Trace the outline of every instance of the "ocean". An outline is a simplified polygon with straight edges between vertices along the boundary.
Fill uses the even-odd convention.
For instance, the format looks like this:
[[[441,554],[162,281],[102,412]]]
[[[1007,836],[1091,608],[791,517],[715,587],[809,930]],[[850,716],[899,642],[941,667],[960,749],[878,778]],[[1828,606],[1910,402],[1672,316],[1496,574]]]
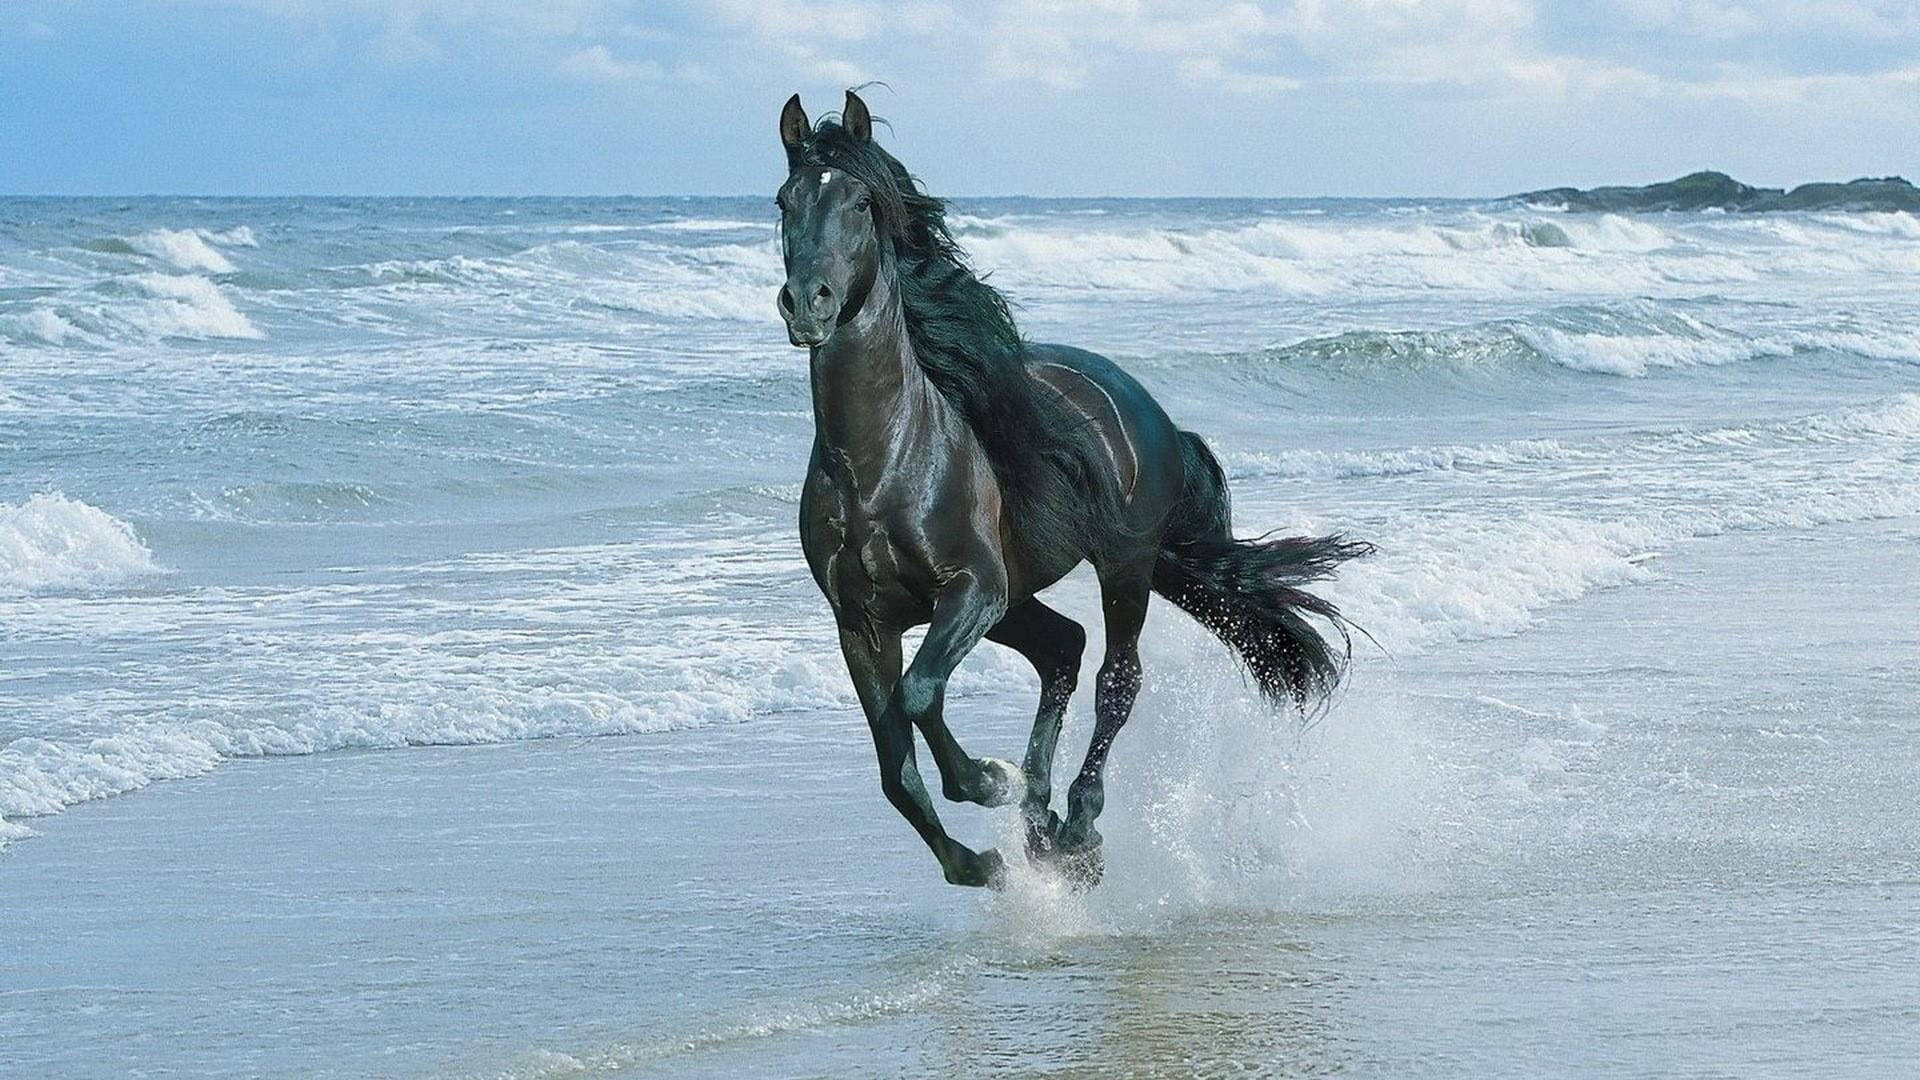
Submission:
[[[1920,1064],[1920,920],[1920,222],[1908,214],[1582,214],[1455,200],[955,200],[956,235],[1032,337],[1100,350],[1134,373],[1228,468],[1240,534],[1345,532],[1379,547],[1325,588],[1360,627],[1349,686],[1311,726],[1263,708],[1225,650],[1166,603],[1155,603],[1144,642],[1145,692],[1109,768],[1105,883],[1082,896],[1020,866],[1004,894],[953,889],[880,793],[868,738],[794,527],[812,430],[804,355],[786,346],[773,295],[783,280],[770,198],[153,199],[0,198],[0,1075],[315,1076],[821,1075],[1893,1076]],[[972,752],[1018,758],[1037,692],[1024,661],[987,644],[955,676],[948,720]],[[942,805],[961,839],[1018,849],[1016,811]],[[1048,594],[1098,638],[1097,598],[1084,568]],[[1059,768],[1074,769],[1090,725],[1090,678],[1070,711]]]

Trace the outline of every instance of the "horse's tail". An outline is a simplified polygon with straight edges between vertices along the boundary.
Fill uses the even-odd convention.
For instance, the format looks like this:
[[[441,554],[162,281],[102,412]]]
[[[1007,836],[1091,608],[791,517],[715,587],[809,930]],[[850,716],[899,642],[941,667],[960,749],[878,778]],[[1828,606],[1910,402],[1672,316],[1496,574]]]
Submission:
[[[1173,514],[1153,573],[1152,587],[1209,629],[1239,654],[1262,692],[1275,704],[1305,706],[1330,694],[1340,681],[1351,650],[1350,624],[1332,603],[1303,590],[1303,586],[1331,575],[1342,562],[1371,553],[1371,545],[1337,536],[1242,540],[1232,537],[1230,501],[1222,468],[1198,435],[1180,432],[1185,472],[1185,491]],[[1307,618],[1315,615],[1339,636],[1337,645]]]

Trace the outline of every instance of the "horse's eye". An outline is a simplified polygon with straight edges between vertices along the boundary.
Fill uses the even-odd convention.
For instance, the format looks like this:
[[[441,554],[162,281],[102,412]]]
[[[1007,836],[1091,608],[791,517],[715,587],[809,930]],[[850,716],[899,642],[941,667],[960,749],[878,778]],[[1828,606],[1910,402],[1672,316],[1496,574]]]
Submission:
[[[870,197],[863,194],[857,198],[854,204],[854,209],[859,212],[866,212],[871,208],[872,202]]]

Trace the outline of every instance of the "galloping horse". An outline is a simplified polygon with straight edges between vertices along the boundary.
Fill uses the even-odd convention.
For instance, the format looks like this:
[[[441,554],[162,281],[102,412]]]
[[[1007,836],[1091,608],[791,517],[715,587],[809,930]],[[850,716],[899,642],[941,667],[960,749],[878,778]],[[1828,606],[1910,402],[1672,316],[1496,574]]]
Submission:
[[[1332,691],[1351,649],[1347,626],[1332,604],[1301,589],[1370,548],[1338,537],[1236,540],[1221,466],[1198,436],[1178,429],[1141,385],[1105,358],[1081,349],[1023,341],[1000,294],[973,274],[944,221],[945,208],[873,141],[870,111],[851,90],[839,119],[811,124],[795,94],[779,120],[790,172],[777,197],[787,280],[776,298],[793,346],[808,348],[816,435],[800,505],[800,534],[807,562],[836,619],[843,656],[872,731],[885,797],[919,832],[954,885],[998,885],[1006,868],[997,851],[974,852],[945,834],[917,768],[913,730],[925,737],[947,799],[996,807],[1021,797],[1028,854],[1084,882],[1098,881],[1104,763],[1142,684],[1137,644],[1153,591],[1173,601],[1237,651],[1260,689],[1277,704],[1301,708]],[[1040,703],[1023,765],[967,755],[947,726],[942,703],[950,673],[983,637],[1023,653],[1039,674]],[[1095,567],[1101,591],[1106,647],[1095,688],[1095,729],[1062,819],[1050,809],[1054,749],[1085,646],[1084,628],[1035,597],[1084,560]],[[922,645],[902,673],[902,632],[929,623]],[[1337,648],[1308,617],[1339,634]]]

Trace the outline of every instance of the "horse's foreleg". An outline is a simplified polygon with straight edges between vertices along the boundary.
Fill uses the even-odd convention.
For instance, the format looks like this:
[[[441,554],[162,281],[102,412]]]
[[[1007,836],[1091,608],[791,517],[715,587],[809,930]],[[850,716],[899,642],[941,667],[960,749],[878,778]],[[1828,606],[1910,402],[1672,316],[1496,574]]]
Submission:
[[[1024,762],[1026,793],[1022,804],[1029,852],[1038,856],[1051,850],[1059,821],[1050,809],[1052,771],[1061,724],[1070,697],[1076,687],[1086,636],[1080,624],[1032,598],[1012,608],[986,636],[1021,653],[1034,667],[1041,681],[1040,699]]]
[[[895,695],[901,710],[922,733],[941,775],[944,795],[950,800],[998,807],[1018,796],[1024,785],[1019,769],[1011,763],[989,758],[972,758],[959,745],[944,721],[944,692],[953,670],[1005,613],[1005,583],[971,571],[958,574],[939,594],[927,635],[902,679]]]
[[[900,681],[901,651],[897,635],[875,635],[843,627],[839,636],[849,672],[866,714],[878,758],[883,794],[899,813],[909,821],[940,862],[947,880],[957,884],[982,885],[991,883],[1001,871],[999,856],[993,853],[977,854],[946,835],[917,769],[910,723],[896,705]]]
[[[1069,814],[1057,837],[1063,852],[1086,851],[1099,846],[1100,839],[1092,824],[1104,807],[1104,769],[1113,740],[1129,718],[1142,680],[1137,647],[1150,596],[1147,573],[1102,574],[1102,593],[1107,651],[1096,682],[1095,701],[1096,724],[1082,768],[1068,791]]]

